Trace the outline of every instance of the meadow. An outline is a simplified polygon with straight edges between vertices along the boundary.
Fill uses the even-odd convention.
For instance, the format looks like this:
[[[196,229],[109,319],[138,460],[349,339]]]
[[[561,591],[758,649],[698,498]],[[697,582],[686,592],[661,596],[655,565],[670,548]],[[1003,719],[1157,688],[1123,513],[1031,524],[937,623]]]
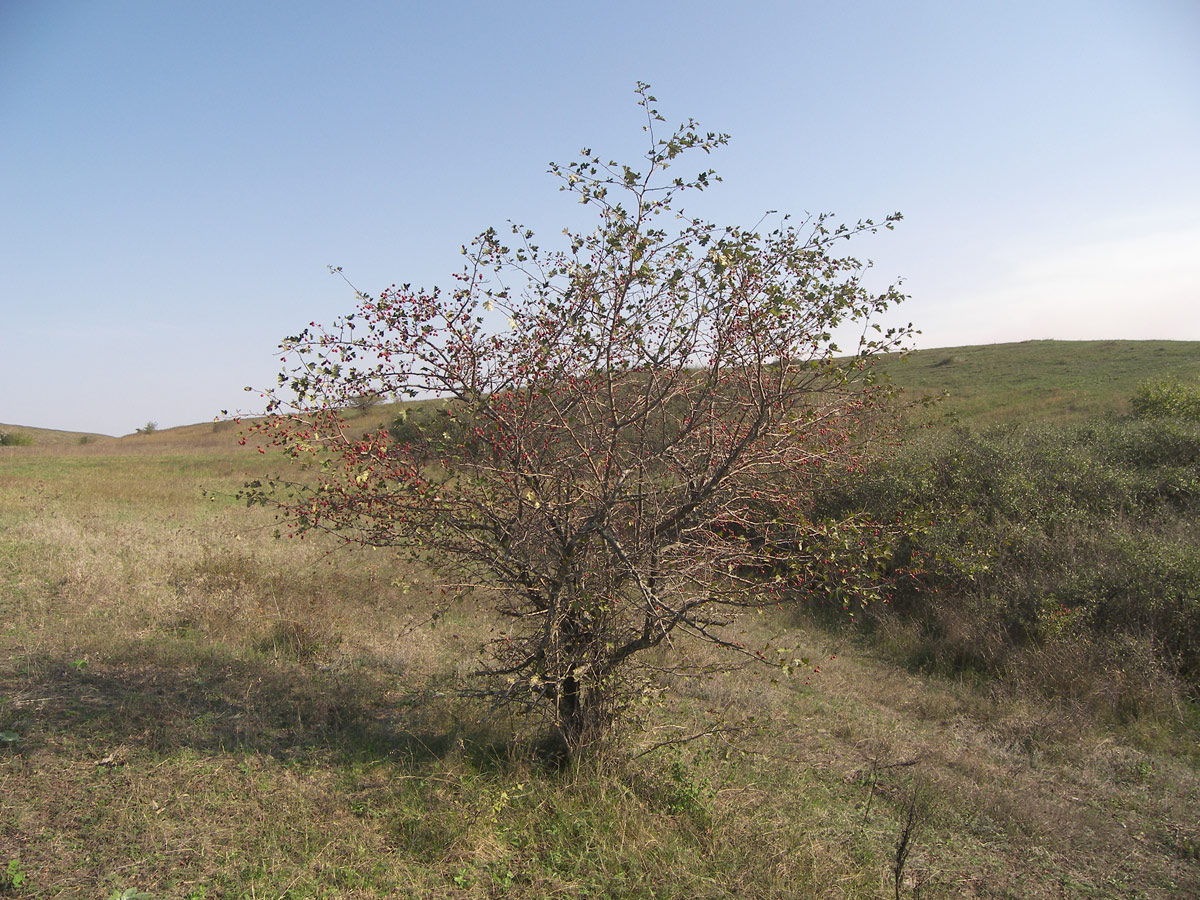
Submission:
[[[1200,377],[1200,345],[1191,342],[1044,342],[924,351],[890,368],[911,394],[950,394],[910,419],[905,442],[863,478],[833,488],[821,503],[888,514],[919,512],[928,523],[917,544],[929,561],[920,584],[849,622],[838,607],[767,613],[744,622],[745,641],[794,645],[819,662],[819,671],[786,680],[749,666],[704,681],[666,674],[642,721],[610,753],[568,764],[547,754],[538,727],[458,695],[492,621],[484,597],[432,618],[440,594],[426,573],[379,550],[350,554],[316,537],[276,540],[272,513],[236,502],[239,486],[277,470],[279,461],[238,443],[234,423],[204,424],[117,439],[17,428],[31,443],[0,447],[0,896],[205,898],[576,897],[683,898],[1168,898],[1200,895],[1200,726],[1195,649],[1200,643],[1200,425],[1131,420],[1129,399],[1145,379]],[[363,428],[386,422],[395,411],[379,407],[362,414]]]

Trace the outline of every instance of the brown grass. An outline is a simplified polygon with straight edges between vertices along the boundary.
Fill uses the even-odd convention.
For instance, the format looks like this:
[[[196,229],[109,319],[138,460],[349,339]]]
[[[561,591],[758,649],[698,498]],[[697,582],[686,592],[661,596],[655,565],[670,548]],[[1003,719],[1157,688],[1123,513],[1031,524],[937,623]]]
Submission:
[[[601,760],[560,768],[539,756],[538,729],[455,697],[476,645],[493,624],[484,607],[461,606],[430,622],[436,594],[428,574],[381,552],[346,555],[323,542],[275,540],[271,513],[231,502],[238,484],[268,471],[271,463],[228,433],[198,426],[93,445],[15,449],[0,456],[0,733],[13,737],[0,744],[0,873],[11,861],[26,877],[18,897],[103,897],[131,887],[162,897],[892,897],[896,842],[913,796],[925,797],[900,891],[904,897],[1181,897],[1200,893],[1200,779],[1186,711],[1157,706],[1155,697],[1132,697],[1133,717],[1097,715],[1106,684],[1082,685],[1078,704],[1050,704],[1035,695],[920,677],[886,662],[854,638],[763,615],[744,624],[748,642],[788,643],[820,663],[821,673],[779,682],[755,668],[707,679],[663,678],[663,694],[646,712],[647,729]],[[1059,679],[1072,660],[1063,657],[1016,661]],[[680,648],[704,662],[720,661],[709,648]]]

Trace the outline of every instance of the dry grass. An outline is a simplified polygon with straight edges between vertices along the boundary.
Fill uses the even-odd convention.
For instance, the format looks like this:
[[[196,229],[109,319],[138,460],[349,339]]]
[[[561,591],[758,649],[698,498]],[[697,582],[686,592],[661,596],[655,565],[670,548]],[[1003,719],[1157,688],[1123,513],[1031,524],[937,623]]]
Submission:
[[[820,674],[780,683],[753,669],[705,680],[665,679],[663,700],[648,710],[649,728],[603,759],[564,768],[542,759],[533,727],[456,699],[453,692],[490,620],[482,609],[459,606],[434,624],[429,577],[381,552],[346,556],[317,541],[275,541],[270,513],[237,507],[229,497],[243,479],[262,476],[269,462],[219,429],[200,426],[183,436],[170,432],[52,450],[16,447],[0,456],[0,791],[0,874],[11,861],[26,878],[19,889],[0,879],[0,896],[103,897],[132,886],[160,898],[273,897],[893,897],[895,848],[910,806],[919,817],[900,885],[904,897],[1176,897],[1200,894],[1200,779],[1183,710],[1103,725],[1087,705],[1049,705],[1038,698],[918,677],[893,666],[847,637],[765,616],[746,623],[747,640],[798,645],[821,664]],[[734,723],[740,730],[640,751]]]

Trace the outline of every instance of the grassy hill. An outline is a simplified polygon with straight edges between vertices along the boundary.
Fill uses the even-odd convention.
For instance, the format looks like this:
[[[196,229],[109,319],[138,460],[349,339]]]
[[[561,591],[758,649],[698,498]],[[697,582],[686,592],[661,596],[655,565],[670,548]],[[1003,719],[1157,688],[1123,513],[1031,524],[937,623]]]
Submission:
[[[1044,341],[932,349],[914,352],[902,361],[884,365],[892,381],[913,395],[947,395],[934,414],[979,425],[1040,420],[1075,421],[1108,413],[1128,413],[1130,399],[1139,383],[1152,379],[1167,378],[1200,379],[1200,342],[1162,341],[1098,341],[1070,342]]]
[[[933,396],[942,398],[932,417],[982,425],[1031,420],[1079,420],[1108,413],[1128,413],[1130,397],[1140,382],[1157,378],[1200,379],[1200,342],[1166,341],[1043,341],[917,350],[902,359],[883,360],[881,369],[910,397]],[[230,446],[239,429],[231,420],[190,425],[121,437],[0,424],[0,432],[22,436],[36,447],[62,449],[118,441],[104,450],[167,452],[222,449]],[[351,420],[369,430],[389,422],[402,404],[386,404],[350,414]]]
[[[926,439],[861,490],[855,502],[933,503],[946,561],[930,612],[882,613],[863,629],[829,617],[766,613],[744,623],[745,642],[791,646],[820,663],[820,673],[789,680],[738,667],[706,680],[665,676],[646,706],[646,727],[603,760],[559,768],[539,755],[537,730],[458,695],[478,640],[499,626],[482,598],[430,619],[437,593],[429,571],[380,551],[347,555],[319,537],[276,541],[271,511],[240,506],[233,495],[245,480],[268,476],[278,461],[237,444],[237,425],[211,423],[80,444],[77,436],[33,430],[33,445],[0,448],[0,896],[104,898],[133,888],[160,898],[575,898],[1170,898],[1200,895],[1200,711],[1144,639],[1113,624],[1115,644],[1078,625],[1075,590],[1109,606],[1133,595],[1134,579],[1110,598],[1098,578],[1151,577],[1174,591],[1163,615],[1187,612],[1191,588],[1175,579],[1200,557],[1194,507],[1200,460],[1186,458],[1194,433],[1172,425],[1087,424],[1088,416],[1123,412],[1138,381],[1200,371],[1200,343],[1035,343],[922,351],[895,367],[895,381],[915,392],[951,391]],[[1052,631],[1023,643],[999,632],[1014,597]],[[1009,556],[990,556],[964,539],[1003,541]],[[360,419],[365,428],[387,421],[395,410],[378,407]],[[1185,450],[1182,461],[1155,455],[1169,438]],[[950,580],[984,563],[987,577],[970,583]]]
[[[13,446],[32,446],[62,448],[83,444],[113,440],[110,436],[100,434],[46,429],[0,423],[0,435],[7,435],[14,440]]]

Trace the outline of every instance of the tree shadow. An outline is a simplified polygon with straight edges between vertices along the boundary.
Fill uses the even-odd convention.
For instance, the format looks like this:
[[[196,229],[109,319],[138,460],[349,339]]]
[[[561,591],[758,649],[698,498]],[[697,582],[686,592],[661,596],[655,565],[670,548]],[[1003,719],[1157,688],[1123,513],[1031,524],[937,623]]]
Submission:
[[[495,755],[495,738],[452,694],[433,683],[417,685],[379,671],[326,671],[292,662],[230,655],[219,650],[193,648],[174,657],[160,646],[132,645],[124,652],[88,662],[40,652],[0,663],[0,731],[16,737],[8,742],[15,752],[31,754],[41,749],[72,748],[92,755],[136,751],[167,755],[186,749],[201,753],[257,753],[285,760],[321,759],[346,763],[390,760],[420,765],[470,745],[485,759]]]

